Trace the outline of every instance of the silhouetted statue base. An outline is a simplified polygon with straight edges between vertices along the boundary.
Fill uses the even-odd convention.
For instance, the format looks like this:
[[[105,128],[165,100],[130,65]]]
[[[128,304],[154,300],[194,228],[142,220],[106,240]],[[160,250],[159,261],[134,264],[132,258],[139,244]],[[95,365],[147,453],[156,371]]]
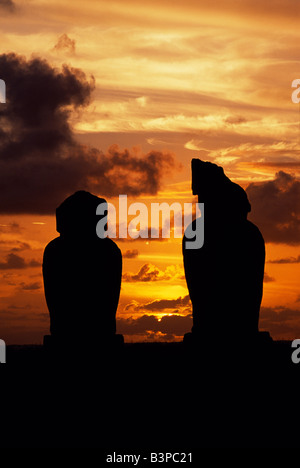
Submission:
[[[269,366],[274,357],[273,348],[274,343],[268,331],[262,331],[255,334],[249,335],[241,335],[234,337],[226,338],[226,336],[214,336],[209,339],[197,332],[190,332],[185,334],[183,340],[184,349],[188,354],[189,358],[196,359],[206,365],[213,368],[215,363],[225,363],[225,368],[232,368],[236,369],[237,365],[240,371],[244,370],[247,373],[251,366]]]
[[[259,331],[257,334],[250,337],[244,336],[242,335],[231,341],[234,345],[242,342],[249,343],[256,345],[269,345],[273,343],[273,340],[268,331]],[[189,332],[184,335],[183,339],[183,343],[188,346],[191,345],[201,345],[201,343],[206,346],[210,343],[214,344],[220,340],[216,336],[208,338],[203,336],[199,333],[195,332]],[[226,342],[225,336],[222,341]]]
[[[124,344],[124,338],[122,334],[115,334],[109,337],[101,337],[101,339],[90,342],[85,342],[79,337],[68,337],[67,340],[65,336],[61,338],[50,335],[45,335],[44,338],[43,344],[45,352],[58,358],[70,357],[75,361],[84,358],[92,361],[97,358],[100,353],[111,351],[113,352],[122,349]]]

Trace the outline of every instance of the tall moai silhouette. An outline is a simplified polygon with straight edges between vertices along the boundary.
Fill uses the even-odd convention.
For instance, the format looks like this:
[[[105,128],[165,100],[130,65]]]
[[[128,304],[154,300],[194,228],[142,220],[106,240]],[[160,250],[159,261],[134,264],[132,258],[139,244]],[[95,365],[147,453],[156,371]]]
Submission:
[[[193,322],[192,333],[185,336],[187,337],[210,342],[216,338],[230,341],[255,339],[258,335],[259,312],[262,298],[265,256],[265,246],[263,237],[258,228],[248,220],[247,216],[251,209],[246,193],[243,188],[229,179],[224,173],[223,168],[215,164],[197,159],[192,159],[192,190],[194,195],[198,195],[199,203],[204,203],[204,245],[199,249],[186,249],[186,242],[191,241],[184,236],[183,241],[183,251],[185,274],[193,310]],[[194,220],[192,227],[196,224]]]
[[[120,250],[114,242],[108,238],[100,239],[96,233],[96,226],[101,217],[95,213],[99,203],[107,204],[106,200],[97,197],[85,191],[78,191],[69,197],[56,209],[57,230],[60,236],[51,241],[45,248],[43,260],[43,272],[45,296],[50,315],[50,329],[52,341],[61,343],[78,342],[86,344],[103,344],[115,339],[116,335],[116,313],[120,293],[122,269],[122,258]]]

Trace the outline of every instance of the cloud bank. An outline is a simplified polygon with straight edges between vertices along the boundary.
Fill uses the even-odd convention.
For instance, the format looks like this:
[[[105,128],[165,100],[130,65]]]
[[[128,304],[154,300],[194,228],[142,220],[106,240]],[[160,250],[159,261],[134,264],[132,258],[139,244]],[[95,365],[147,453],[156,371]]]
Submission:
[[[11,0],[0,0],[0,10],[6,12],[10,13],[14,13],[16,9],[16,7],[15,3]]]
[[[176,314],[171,315],[166,315],[159,319],[153,315],[144,315],[136,319],[132,318],[125,319],[119,318],[117,321],[118,332],[127,335],[141,335],[146,337],[155,334],[162,334],[164,339],[172,339],[176,336],[182,336],[192,328],[192,316],[190,315],[184,316]]]
[[[70,39],[68,35],[64,33],[58,39],[58,40],[53,49],[57,52],[62,52],[66,53],[72,56],[75,52],[76,43],[74,39]]]
[[[154,265],[147,263],[146,262],[139,270],[136,274],[128,272],[123,273],[123,281],[128,282],[145,282],[162,281],[166,281],[174,279],[185,279],[184,273],[182,268],[177,265],[173,265],[167,266],[164,271],[160,269]]]
[[[300,245],[300,180],[289,174],[283,171],[279,171],[276,175],[275,179],[262,183],[251,183],[246,190],[249,199],[252,206],[252,210],[249,217],[260,229],[264,237],[266,242],[281,243],[296,245]]]
[[[131,259],[137,258],[139,254],[139,251],[136,249],[130,249],[126,250],[126,251],[122,253],[122,257],[124,258]]]
[[[41,263],[33,259],[29,261],[24,261],[26,260],[22,257],[14,253],[10,253],[6,256],[4,261],[0,261],[0,270],[18,269],[22,269],[34,267],[40,267]]]
[[[76,190],[87,190],[100,195],[113,197],[122,193],[135,196],[142,194],[156,194],[161,185],[162,176],[170,171],[175,165],[174,157],[168,152],[152,151],[143,155],[139,155],[126,149],[122,150],[116,145],[112,145],[106,154],[92,147],[80,145],[75,139],[69,120],[72,111],[78,111],[89,104],[94,86],[93,77],[89,81],[81,70],[63,66],[61,70],[54,69],[47,61],[37,58],[27,61],[22,57],[12,53],[0,55],[1,78],[5,80],[7,88],[7,104],[0,106],[0,182],[1,188],[0,213],[25,213],[52,214],[61,201]]]

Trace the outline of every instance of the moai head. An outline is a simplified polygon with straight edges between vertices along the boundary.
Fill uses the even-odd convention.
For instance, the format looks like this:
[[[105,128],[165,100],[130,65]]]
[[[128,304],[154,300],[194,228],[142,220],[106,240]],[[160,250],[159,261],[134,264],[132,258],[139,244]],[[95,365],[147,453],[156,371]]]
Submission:
[[[62,236],[70,238],[88,237],[96,235],[96,224],[102,216],[96,214],[96,210],[99,204],[103,203],[107,206],[106,199],[100,198],[85,191],[78,191],[63,201],[61,205],[56,210],[56,218],[57,230]]]
[[[198,195],[199,202],[204,202],[207,206],[212,208],[216,216],[223,214],[227,216],[243,218],[247,217],[247,213],[251,211],[251,207],[245,190],[240,186],[229,179],[224,173],[223,168],[210,162],[205,162],[198,159],[192,159],[192,190],[194,195]]]

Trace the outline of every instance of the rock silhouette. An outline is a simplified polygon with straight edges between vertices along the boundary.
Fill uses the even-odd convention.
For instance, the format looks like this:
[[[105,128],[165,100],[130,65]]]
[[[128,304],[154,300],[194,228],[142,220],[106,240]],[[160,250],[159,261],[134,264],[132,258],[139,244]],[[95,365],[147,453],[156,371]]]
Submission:
[[[187,284],[193,308],[193,323],[192,332],[187,337],[211,342],[217,338],[230,341],[245,340],[252,340],[258,337],[259,310],[262,298],[265,255],[265,247],[264,240],[258,228],[246,218],[251,209],[246,193],[243,188],[231,181],[224,173],[223,168],[209,162],[192,159],[192,186],[193,194],[198,195],[199,202],[204,202],[204,246],[199,249],[186,249],[186,235],[183,239],[183,247],[184,265]],[[195,220],[192,226],[195,230]]]
[[[104,199],[99,198],[85,191],[78,191],[66,199],[56,210],[57,231],[61,234],[45,247],[43,261],[43,272],[45,296],[50,315],[50,329],[52,342],[66,343],[73,342],[96,345],[115,339],[116,327],[116,312],[118,304],[121,284],[122,266],[122,258],[120,250],[110,238],[100,239],[96,234],[96,224],[102,216],[96,215],[96,208],[101,203],[107,203]]]

